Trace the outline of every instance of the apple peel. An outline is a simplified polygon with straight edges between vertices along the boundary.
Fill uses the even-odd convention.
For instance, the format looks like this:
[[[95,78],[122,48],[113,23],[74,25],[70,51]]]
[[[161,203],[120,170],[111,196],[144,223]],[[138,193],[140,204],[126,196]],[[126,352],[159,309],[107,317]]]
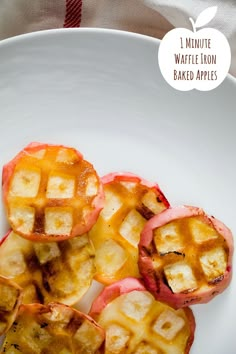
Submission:
[[[202,209],[191,206],[182,206],[167,209],[158,215],[149,220],[142,232],[139,245],[139,268],[146,287],[158,300],[164,301],[176,308],[187,306],[191,304],[207,303],[227,288],[230,283],[232,276],[233,238],[231,231],[221,222],[212,216],[208,216]]]

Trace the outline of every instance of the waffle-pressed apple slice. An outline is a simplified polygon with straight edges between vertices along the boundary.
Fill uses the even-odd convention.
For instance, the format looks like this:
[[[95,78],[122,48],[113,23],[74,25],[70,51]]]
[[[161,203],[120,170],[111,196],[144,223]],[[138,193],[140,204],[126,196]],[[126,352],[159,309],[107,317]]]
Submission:
[[[94,227],[90,230],[89,235],[93,242],[96,251],[95,262],[97,271],[95,279],[105,284],[109,284],[120,279],[130,276],[139,276],[137,263],[138,257],[138,244],[141,232],[148,219],[154,215],[159,213],[170,205],[157,184],[151,183],[131,173],[111,173],[101,178],[105,195],[105,205]]]
[[[59,241],[83,234],[89,230],[96,221],[104,202],[104,198],[102,185],[98,176],[92,165],[87,161],[83,157],[78,151],[73,148],[59,145],[53,145],[37,143],[32,143],[23,150],[12,160],[3,167],[3,197],[8,220],[13,230],[22,236],[28,239],[32,239],[40,242],[45,241]]]
[[[141,282],[136,278],[129,277],[107,286],[95,300],[89,313],[106,331],[105,350],[105,354],[170,354],[188,354],[194,339],[195,321],[192,311],[188,308],[176,310],[164,303],[158,301],[149,293]]]
[[[102,353],[101,349],[104,341],[104,331],[92,318],[80,312],[65,305],[57,303],[50,303],[46,305],[36,304],[21,305],[16,319],[7,334],[1,350],[2,353],[11,354],[16,354],[20,353],[29,354],[41,354],[45,353],[50,354],[89,354]]]
[[[0,335],[1,335],[7,332],[7,331],[11,326],[14,321],[17,314],[18,309],[21,303],[22,297],[22,289],[14,282],[4,277],[0,276]]]
[[[59,242],[53,242],[43,243],[31,241],[21,237],[12,231],[3,239],[0,248],[0,275],[10,278],[23,288],[23,303],[33,303],[37,302],[44,303],[55,301],[71,305],[79,301],[89,288],[92,282],[95,273],[94,258],[94,249],[89,239],[87,234],[79,236]]]
[[[213,217],[208,215],[200,208],[189,206],[183,206],[168,209],[149,220],[142,232],[139,245],[139,266],[140,272],[144,279],[145,285],[153,294],[158,299],[166,302],[177,308],[192,304],[208,302],[218,294],[224,291],[229,284],[232,276],[233,239],[231,231],[221,222]]]

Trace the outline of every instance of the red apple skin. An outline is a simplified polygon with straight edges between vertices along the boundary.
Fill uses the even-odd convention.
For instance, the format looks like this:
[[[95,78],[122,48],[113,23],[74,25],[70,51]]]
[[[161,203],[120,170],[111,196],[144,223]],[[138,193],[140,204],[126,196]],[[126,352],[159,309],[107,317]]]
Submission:
[[[232,276],[232,262],[234,247],[232,234],[229,228],[220,221],[211,216],[209,216],[200,208],[192,206],[180,206],[167,209],[158,215],[155,216],[147,222],[141,234],[139,246],[139,258],[138,262],[140,273],[143,277],[144,283],[147,288],[154,296],[157,300],[165,302],[177,309],[183,307],[195,304],[200,304],[207,303],[213,299],[217,295],[223,292],[229,286]],[[173,293],[169,287],[164,281],[162,275],[158,276],[154,270],[149,252],[152,248],[153,230],[158,227],[160,227],[174,220],[194,216],[200,216],[221,235],[223,236],[229,249],[227,267],[223,279],[214,285],[211,289],[204,291],[195,291],[187,293],[181,293],[177,294]]]
[[[2,245],[7,238],[8,236],[12,231],[11,229],[8,231],[7,232],[0,240],[0,247]]]
[[[110,302],[121,295],[134,290],[142,291],[146,291],[146,289],[141,280],[138,279],[133,277],[128,277],[124,279],[123,279],[105,287],[99,295],[92,304],[91,308],[89,312],[89,315],[96,320],[96,319],[100,313],[109,303]]]
[[[104,288],[102,291],[94,301],[89,312],[89,316],[91,316],[96,322],[101,312],[111,301],[120,296],[127,293],[135,290],[138,291],[147,291],[147,290],[142,280],[137,278],[132,277],[128,277],[123,279]],[[191,347],[193,343],[196,326],[195,318],[191,309],[187,307],[184,310],[188,319],[189,324],[190,328],[190,335],[186,347],[184,354],[189,354]]]
[[[7,194],[10,186],[11,178],[13,174],[18,161],[22,158],[25,153],[29,153],[36,152],[42,149],[49,147],[68,148],[67,146],[61,145],[56,145],[37,142],[32,142],[26,146],[23,150],[18,153],[13,159],[3,166],[2,175],[2,185],[3,199],[6,210],[7,208]],[[100,182],[97,194],[94,198],[91,205],[93,209],[85,218],[85,222],[80,224],[75,225],[72,230],[70,236],[57,236],[57,240],[59,241],[80,235],[84,234],[90,230],[97,220],[100,213],[104,206],[104,195],[103,186]],[[39,239],[39,234],[31,233],[28,238],[27,236],[17,231],[21,236],[31,240],[38,241]],[[55,241],[55,237],[43,235],[39,242]],[[83,159],[83,155],[79,151],[72,148],[80,159]]]
[[[108,184],[114,181],[135,182],[143,185],[151,189],[158,195],[158,199],[168,208],[170,205],[168,201],[161,190],[158,184],[154,183],[142,178],[135,174],[128,172],[112,172],[102,177],[101,180],[103,184],[104,185]]]

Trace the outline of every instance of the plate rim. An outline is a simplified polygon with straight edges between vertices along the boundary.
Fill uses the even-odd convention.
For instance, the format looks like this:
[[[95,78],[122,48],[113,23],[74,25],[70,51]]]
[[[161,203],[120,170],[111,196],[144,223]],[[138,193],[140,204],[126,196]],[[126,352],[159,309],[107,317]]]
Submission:
[[[5,46],[20,42],[21,41],[42,37],[49,35],[57,35],[64,34],[69,35],[72,33],[77,33],[78,35],[83,34],[93,34],[98,35],[102,34],[115,36],[133,39],[143,41],[147,41],[160,45],[161,39],[143,34],[138,33],[134,32],[130,32],[125,30],[104,28],[88,27],[80,27],[76,28],[60,28],[41,30],[25,33],[17,35],[7,38],[0,40],[0,50]],[[231,84],[235,85],[236,90],[236,78],[232,74],[228,72],[225,78],[222,83],[226,80],[231,82]]]

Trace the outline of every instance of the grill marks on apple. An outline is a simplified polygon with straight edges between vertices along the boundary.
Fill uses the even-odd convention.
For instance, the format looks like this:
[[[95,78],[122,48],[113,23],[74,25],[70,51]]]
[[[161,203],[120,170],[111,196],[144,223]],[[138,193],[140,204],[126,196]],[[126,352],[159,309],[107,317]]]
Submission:
[[[96,279],[105,284],[108,284],[128,276],[138,276],[139,274],[137,263],[138,257],[138,243],[140,238],[140,234],[147,220],[167,207],[168,203],[158,186],[145,181],[135,175],[115,173],[106,176],[102,178],[105,195],[105,204],[96,224],[90,231],[89,234],[95,247],[96,252],[95,261],[97,271],[96,275]]]
[[[226,270],[227,262],[227,250],[224,245],[224,238],[218,234],[214,228],[207,224],[202,220],[197,217],[193,217],[172,222],[155,230],[154,233],[154,242],[160,259],[162,259],[162,265],[166,279],[173,292],[176,293],[194,290],[209,283],[215,282],[219,278],[223,276]]]
[[[0,276],[0,335],[1,335],[7,332],[7,331],[11,326],[14,321],[17,314],[18,309],[21,303],[22,295],[22,290],[17,284],[10,280],[4,277]]]
[[[102,327],[106,329],[106,347],[105,354],[126,353],[150,353],[157,354],[172,353],[176,354],[184,353],[185,348],[190,332],[187,317],[183,310],[176,311],[162,303],[155,301],[152,295],[146,291],[131,291],[130,293],[121,295],[120,297],[112,301],[101,313],[99,317],[98,322]]]
[[[37,240],[40,238],[53,241],[55,237],[59,240],[78,235],[88,231],[95,222],[102,207],[103,196],[102,187],[98,176],[92,165],[84,159],[81,154],[74,149],[61,146],[40,144],[31,144],[21,152],[10,162],[4,167],[3,176],[3,187],[4,199],[10,224],[14,231],[27,238],[33,238]]]
[[[5,238],[0,247],[0,275],[13,279],[17,284],[23,288],[23,303],[36,303],[34,302],[46,303],[53,301],[61,302],[70,305],[74,304],[83,296],[90,286],[95,272],[94,259],[94,249],[89,239],[87,234],[63,241],[59,242],[42,243],[26,240],[13,232],[9,232],[11,233]]]
[[[78,353],[85,354],[87,353],[94,354],[102,353],[101,348],[104,341],[104,331],[90,317],[83,314],[76,310],[65,305],[53,303],[47,305],[35,304],[25,305],[21,305],[17,318],[8,332],[2,347],[1,352],[8,354],[16,354],[20,353],[29,354],[38,354],[42,353],[55,354],[53,353],[64,354]]]
[[[167,212],[163,212],[163,220],[168,220],[165,222],[154,220],[149,232],[147,224],[147,229],[143,231],[142,238],[140,244],[140,257],[139,262],[140,270],[150,290],[155,292],[157,296],[161,295],[162,300],[169,302],[176,307],[193,303],[209,301],[211,297],[222,291],[228,285],[231,276],[227,273],[232,270],[230,265],[231,261],[230,251],[231,235],[227,240],[224,236],[224,233],[220,233],[221,228],[214,227],[213,221],[202,212],[196,213],[197,207],[194,216],[182,217],[166,218]],[[149,233],[150,241],[144,247],[146,234]],[[174,216],[175,211],[173,207],[172,211],[167,211]],[[151,277],[149,277],[148,272],[145,266],[151,271]],[[167,288],[172,290],[168,293]],[[222,287],[219,286],[223,280]],[[155,276],[158,281],[154,280]]]
[[[110,293],[110,298],[102,309],[96,313],[96,300],[92,307],[92,315],[106,331],[105,354],[119,354],[123,353],[142,354],[179,354],[188,353],[192,342],[195,325],[193,314],[190,309],[183,309],[175,310],[171,307],[165,304],[155,300],[151,294],[143,288],[133,290],[131,284],[139,281],[127,278],[126,291],[114,289],[113,299],[111,286],[116,285],[115,283],[104,290],[100,297],[106,299],[106,293]],[[117,285],[119,288],[119,281]]]

